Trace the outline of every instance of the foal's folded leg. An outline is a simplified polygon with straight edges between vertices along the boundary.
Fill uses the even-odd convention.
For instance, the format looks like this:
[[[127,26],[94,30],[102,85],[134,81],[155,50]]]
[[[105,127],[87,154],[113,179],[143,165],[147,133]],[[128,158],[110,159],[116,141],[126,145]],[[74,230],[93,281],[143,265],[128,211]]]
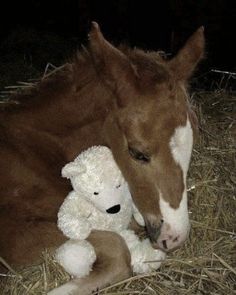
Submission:
[[[97,258],[93,266],[93,270],[89,274],[89,275],[83,278],[74,279],[63,285],[49,292],[48,295],[70,295],[68,294],[84,295],[91,294],[92,292],[105,287],[109,285],[130,277],[132,273],[130,261],[130,254],[128,249],[122,237],[115,233],[106,231],[93,231],[89,236],[88,240],[93,246],[95,250]]]

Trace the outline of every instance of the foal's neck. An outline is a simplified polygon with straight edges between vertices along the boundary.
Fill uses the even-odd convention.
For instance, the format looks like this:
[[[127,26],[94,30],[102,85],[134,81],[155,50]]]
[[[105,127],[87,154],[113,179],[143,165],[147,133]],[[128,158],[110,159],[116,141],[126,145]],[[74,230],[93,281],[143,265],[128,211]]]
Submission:
[[[66,132],[63,133],[61,137],[64,146],[66,150],[67,157],[69,161],[73,159],[82,151],[94,145],[106,145],[103,132],[103,128],[104,122],[110,112],[112,107],[111,103],[112,101],[111,94],[102,86],[98,83],[94,83],[86,86],[90,88],[90,91],[87,92],[83,90],[80,92],[76,98],[76,102],[73,108],[73,102],[72,105],[72,109],[65,116],[70,115],[72,120],[68,119],[63,126]],[[69,121],[71,125],[69,127]]]
[[[41,92],[32,95],[29,101],[32,99],[33,103],[23,104],[13,112],[10,113],[11,127],[17,126],[23,130],[35,130],[41,134],[48,134],[54,141],[56,140],[64,150],[66,158],[70,161],[83,150],[91,146],[105,144],[103,137],[103,124],[112,107],[112,101],[111,93],[103,85],[93,72],[86,85],[81,85],[79,76],[73,76],[63,88],[58,85],[59,89],[50,86],[45,90],[44,87]]]

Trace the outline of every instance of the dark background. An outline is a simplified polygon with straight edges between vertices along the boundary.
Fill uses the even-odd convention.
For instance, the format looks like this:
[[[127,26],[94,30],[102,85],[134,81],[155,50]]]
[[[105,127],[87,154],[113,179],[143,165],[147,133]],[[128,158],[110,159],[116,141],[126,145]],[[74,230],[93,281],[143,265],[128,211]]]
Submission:
[[[207,43],[207,53],[206,58],[199,69],[200,73],[208,72],[211,68],[229,71],[236,71],[236,64],[235,60],[236,48],[235,44],[236,12],[234,5],[235,0],[216,0],[212,1],[194,0],[185,1],[181,0],[154,1],[100,0],[95,1],[89,0],[72,0],[44,1],[40,0],[14,1],[9,0],[1,9],[0,38],[0,87],[40,75],[48,62],[58,66],[62,63],[82,44],[86,44],[91,21],[95,20],[99,23],[106,38],[116,45],[123,41],[131,46],[135,46],[150,50],[163,50],[173,55],[181,47],[188,37],[192,33],[200,26],[204,24]]]

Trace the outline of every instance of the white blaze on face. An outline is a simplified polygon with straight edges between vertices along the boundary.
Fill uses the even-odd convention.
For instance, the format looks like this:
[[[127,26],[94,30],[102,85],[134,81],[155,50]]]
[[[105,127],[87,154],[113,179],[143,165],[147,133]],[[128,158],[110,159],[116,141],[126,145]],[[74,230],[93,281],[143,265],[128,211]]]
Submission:
[[[186,177],[188,169],[191,156],[192,149],[193,143],[193,133],[189,119],[187,117],[187,122],[185,126],[181,126],[176,128],[174,134],[171,138],[170,143],[170,149],[174,159],[177,164],[179,164],[183,171],[184,177],[184,181],[186,181]]]
[[[183,175],[184,189],[181,201],[177,209],[173,209],[163,198],[160,191],[160,208],[164,221],[160,237],[158,238],[161,240],[166,240],[173,239],[173,241],[176,237],[179,243],[185,240],[188,234],[189,230],[189,221],[187,203],[187,199],[186,178],[190,160],[193,143],[193,134],[192,130],[191,125],[188,118],[185,126],[180,126],[176,128],[173,135],[170,140],[169,146],[173,157],[175,161],[180,167],[182,169]],[[167,245],[169,249],[175,247],[171,241]]]

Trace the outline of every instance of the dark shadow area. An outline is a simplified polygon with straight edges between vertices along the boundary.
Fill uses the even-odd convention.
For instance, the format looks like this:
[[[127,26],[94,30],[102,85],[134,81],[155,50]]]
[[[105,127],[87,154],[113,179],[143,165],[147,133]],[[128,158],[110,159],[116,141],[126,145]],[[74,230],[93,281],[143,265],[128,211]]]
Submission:
[[[99,23],[106,38],[116,44],[123,43],[149,50],[163,50],[171,55],[175,54],[188,38],[199,26],[204,25],[207,43],[207,52],[205,61],[200,65],[198,74],[203,74],[212,69],[217,69],[225,71],[236,71],[235,57],[236,47],[233,41],[235,29],[236,13],[233,0],[199,1],[170,0],[166,1],[128,1],[124,0],[110,1],[75,0],[69,1],[39,1],[27,0],[22,2],[8,1],[2,11],[8,15],[7,22],[1,18],[0,37],[0,87],[16,83],[18,80],[23,81],[33,77],[40,76],[48,63],[58,66],[70,57],[77,48],[86,43],[91,21],[95,20]],[[213,73],[213,78],[218,76]]]

